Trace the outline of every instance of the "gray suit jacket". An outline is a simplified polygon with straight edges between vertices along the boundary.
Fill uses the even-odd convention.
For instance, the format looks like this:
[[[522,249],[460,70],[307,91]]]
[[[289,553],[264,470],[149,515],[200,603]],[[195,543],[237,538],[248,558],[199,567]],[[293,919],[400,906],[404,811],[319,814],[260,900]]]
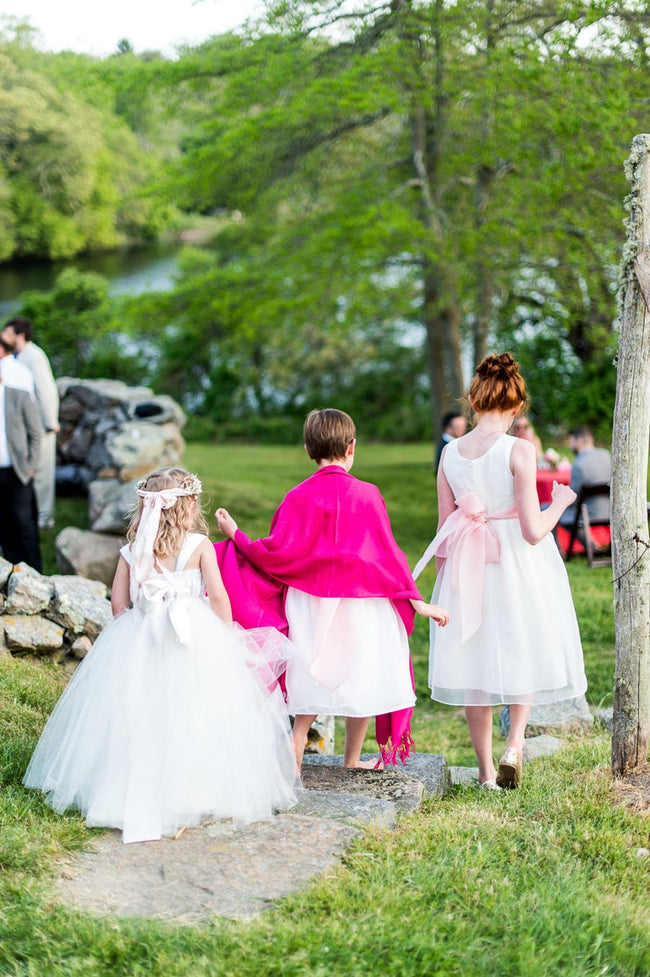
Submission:
[[[59,401],[58,388],[47,356],[43,350],[31,340],[17,356],[17,362],[28,368],[32,373],[34,380],[35,394],[40,410],[40,417],[42,425],[45,430],[53,430],[58,423]]]
[[[576,457],[571,472],[571,487],[578,495],[582,486],[610,482],[611,476],[611,456],[607,450],[593,447],[584,449]],[[586,499],[587,510],[591,520],[596,521],[609,519],[610,513],[610,506],[609,499],[603,496]],[[562,525],[571,525],[575,517],[575,503],[565,510],[560,521]]]
[[[14,470],[19,479],[25,484],[29,482],[38,465],[41,435],[42,429],[38,407],[35,400],[26,391],[4,386],[5,404],[6,433],[10,459]]]

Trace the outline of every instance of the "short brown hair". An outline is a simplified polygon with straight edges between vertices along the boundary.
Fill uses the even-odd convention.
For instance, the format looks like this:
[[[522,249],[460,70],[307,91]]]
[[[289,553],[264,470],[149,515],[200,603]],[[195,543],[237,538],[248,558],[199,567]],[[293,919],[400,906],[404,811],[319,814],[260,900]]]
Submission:
[[[16,335],[24,335],[26,341],[28,342],[32,341],[33,335],[33,327],[31,321],[25,317],[20,315],[12,318],[4,324],[3,329],[11,327]]]
[[[349,445],[356,438],[356,430],[352,418],[345,412],[331,408],[312,410],[307,416],[304,424],[303,433],[304,442],[310,458],[317,462],[328,459],[341,459],[345,457]]]
[[[519,372],[519,364],[515,362],[511,354],[506,352],[501,354],[492,354],[485,357],[478,366],[468,394],[470,405],[475,412],[495,411],[506,411],[518,406],[526,406],[526,391],[524,379]]]

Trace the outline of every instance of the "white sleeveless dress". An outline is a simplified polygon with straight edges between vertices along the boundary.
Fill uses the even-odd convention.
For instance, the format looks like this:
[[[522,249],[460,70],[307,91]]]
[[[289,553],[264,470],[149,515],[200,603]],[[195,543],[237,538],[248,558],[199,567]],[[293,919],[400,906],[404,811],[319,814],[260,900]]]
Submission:
[[[295,760],[288,718],[279,688],[269,692],[270,679],[259,642],[278,640],[274,628],[249,633],[221,621],[209,607],[200,569],[183,570],[203,535],[192,533],[184,541],[174,572],[154,573],[142,586],[136,605],[109,623],[77,669],[49,719],[26,772],[24,785],[46,791],[48,803],[59,812],[71,807],[84,813],[87,825],[121,828],[125,842],[157,839],[204,820],[230,817],[244,823],[271,817],[275,809],[285,809],[295,804]],[[131,559],[128,545],[121,552],[129,564]]]
[[[472,492],[479,499],[488,514],[488,523],[500,541],[500,559],[471,568],[477,574],[484,573],[482,598],[478,610],[481,625],[464,641],[461,631],[464,603],[473,600],[468,592],[462,593],[449,570],[450,559],[445,560],[433,591],[432,601],[449,610],[450,622],[444,629],[431,625],[429,681],[433,699],[447,704],[490,705],[517,703],[547,703],[582,695],[587,687],[580,637],[565,566],[551,533],[534,546],[524,540],[517,517],[489,520],[489,514],[504,514],[514,509],[514,477],[510,469],[510,457],[515,438],[504,434],[478,460],[463,459],[454,440],[447,445],[442,460],[444,472],[456,500]]]

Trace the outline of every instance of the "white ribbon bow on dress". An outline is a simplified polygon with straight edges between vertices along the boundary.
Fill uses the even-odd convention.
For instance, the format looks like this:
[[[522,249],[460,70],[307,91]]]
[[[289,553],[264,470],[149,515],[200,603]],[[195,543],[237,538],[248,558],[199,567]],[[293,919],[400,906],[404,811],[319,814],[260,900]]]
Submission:
[[[176,581],[173,574],[165,568],[161,568],[161,572],[151,576],[141,584],[139,604],[143,613],[147,614],[154,611],[166,610],[168,618],[181,645],[189,643],[191,635],[191,628],[187,602],[182,599],[178,599],[181,595]]]

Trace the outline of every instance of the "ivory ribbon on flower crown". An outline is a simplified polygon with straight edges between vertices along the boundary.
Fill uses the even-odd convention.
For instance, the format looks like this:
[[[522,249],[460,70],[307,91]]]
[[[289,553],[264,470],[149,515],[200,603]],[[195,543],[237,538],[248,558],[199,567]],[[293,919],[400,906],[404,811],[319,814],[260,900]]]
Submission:
[[[463,643],[475,634],[482,622],[485,564],[500,562],[501,547],[500,540],[489,521],[517,518],[517,513],[514,507],[506,511],[488,514],[481,500],[473,493],[468,493],[455,500],[457,508],[446,520],[414,568],[413,575],[415,580],[434,555],[447,560],[444,574],[451,574],[452,590],[460,593],[461,639]]]
[[[130,593],[132,602],[135,603],[141,585],[152,573],[154,569],[154,546],[159,527],[161,512],[173,506],[179,497],[194,495],[198,494],[193,485],[190,489],[177,487],[160,490],[155,492],[138,489],[138,494],[143,500],[142,512],[135,539],[132,548],[132,562],[130,580]]]

